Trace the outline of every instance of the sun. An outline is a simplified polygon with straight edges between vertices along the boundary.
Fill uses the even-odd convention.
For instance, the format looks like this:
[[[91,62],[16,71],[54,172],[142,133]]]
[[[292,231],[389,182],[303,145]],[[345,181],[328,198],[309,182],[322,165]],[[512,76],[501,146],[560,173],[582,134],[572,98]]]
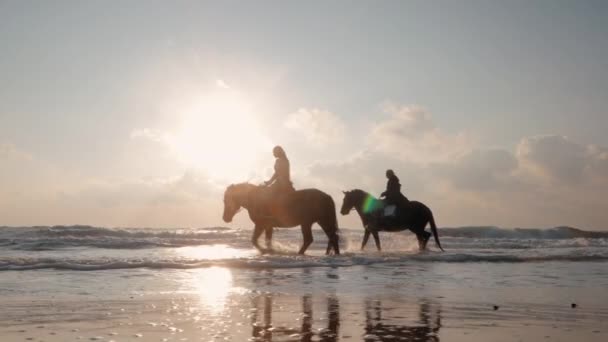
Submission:
[[[262,133],[252,105],[240,94],[230,89],[223,88],[208,94],[198,97],[180,113],[180,122],[177,130],[166,138],[173,152],[179,160],[189,166],[202,170],[209,176],[217,179],[240,178],[246,177],[262,157],[270,153],[272,145],[269,139]]]

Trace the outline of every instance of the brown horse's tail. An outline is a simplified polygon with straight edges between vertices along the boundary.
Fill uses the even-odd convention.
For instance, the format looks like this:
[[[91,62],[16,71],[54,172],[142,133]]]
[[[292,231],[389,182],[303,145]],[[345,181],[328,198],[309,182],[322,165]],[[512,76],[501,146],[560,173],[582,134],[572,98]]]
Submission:
[[[430,221],[429,219],[431,230],[432,232],[436,243],[439,248],[443,251],[445,251],[444,250],[441,245],[439,240],[437,228],[432,212],[429,209],[430,217]]]
[[[330,210],[331,214],[333,217],[333,225],[335,228],[335,240],[333,244],[333,247],[336,254],[340,254],[339,245],[340,239],[339,228],[337,219],[335,203],[332,197],[328,195],[330,204]],[[333,237],[332,240],[334,240]]]

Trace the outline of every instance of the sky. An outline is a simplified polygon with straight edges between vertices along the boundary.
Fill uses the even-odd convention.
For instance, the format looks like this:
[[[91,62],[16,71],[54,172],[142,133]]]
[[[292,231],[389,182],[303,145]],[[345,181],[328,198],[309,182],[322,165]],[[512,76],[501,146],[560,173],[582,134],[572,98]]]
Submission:
[[[608,134],[608,4],[604,1],[255,1],[0,1],[0,226],[79,224],[114,227],[198,227],[227,225],[221,221],[223,192],[228,184],[246,181],[260,183],[272,176],[272,146],[283,145],[291,162],[295,188],[318,188],[332,195],[339,207],[343,190],[360,188],[378,196],[385,188],[384,170],[395,169],[405,195],[430,206],[439,226],[492,225],[506,227],[548,227],[567,225],[593,230],[608,229]],[[338,217],[342,227],[359,227],[355,213]],[[250,228],[251,224],[243,212],[231,226]]]

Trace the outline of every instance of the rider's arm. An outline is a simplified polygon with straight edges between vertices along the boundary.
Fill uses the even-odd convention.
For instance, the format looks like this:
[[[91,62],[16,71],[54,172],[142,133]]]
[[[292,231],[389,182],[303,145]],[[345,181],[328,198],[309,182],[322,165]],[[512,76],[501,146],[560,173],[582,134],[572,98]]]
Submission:
[[[266,185],[269,185],[275,181],[277,177],[277,173],[275,172],[271,178],[271,179],[265,182]]]
[[[276,160],[275,162],[274,169],[274,173],[270,180],[266,181],[265,184],[268,185],[272,184],[277,178],[279,173],[278,170],[279,164],[279,160]]]

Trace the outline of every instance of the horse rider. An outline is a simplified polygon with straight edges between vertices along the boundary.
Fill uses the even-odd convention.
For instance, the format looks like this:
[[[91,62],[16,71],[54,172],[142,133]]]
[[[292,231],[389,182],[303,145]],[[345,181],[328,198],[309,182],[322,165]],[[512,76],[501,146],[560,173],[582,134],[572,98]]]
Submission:
[[[273,154],[276,159],[274,167],[274,173],[272,177],[268,181],[264,182],[264,186],[269,186],[273,193],[277,193],[281,194],[290,192],[295,190],[290,179],[290,164],[285,152],[281,146],[275,146],[273,149]]]
[[[401,192],[401,185],[399,179],[395,174],[393,170],[389,169],[386,172],[387,181],[386,190],[380,196],[380,198],[384,197],[387,205],[397,205],[398,208],[404,208],[409,201]]]
[[[260,212],[267,216],[273,216],[271,207],[275,207],[275,204],[279,203],[283,200],[285,195],[295,191],[295,190],[290,179],[290,164],[285,152],[281,146],[275,146],[273,149],[273,154],[276,159],[274,167],[274,174],[269,180],[264,182],[264,185],[268,191],[261,192],[262,198]]]

